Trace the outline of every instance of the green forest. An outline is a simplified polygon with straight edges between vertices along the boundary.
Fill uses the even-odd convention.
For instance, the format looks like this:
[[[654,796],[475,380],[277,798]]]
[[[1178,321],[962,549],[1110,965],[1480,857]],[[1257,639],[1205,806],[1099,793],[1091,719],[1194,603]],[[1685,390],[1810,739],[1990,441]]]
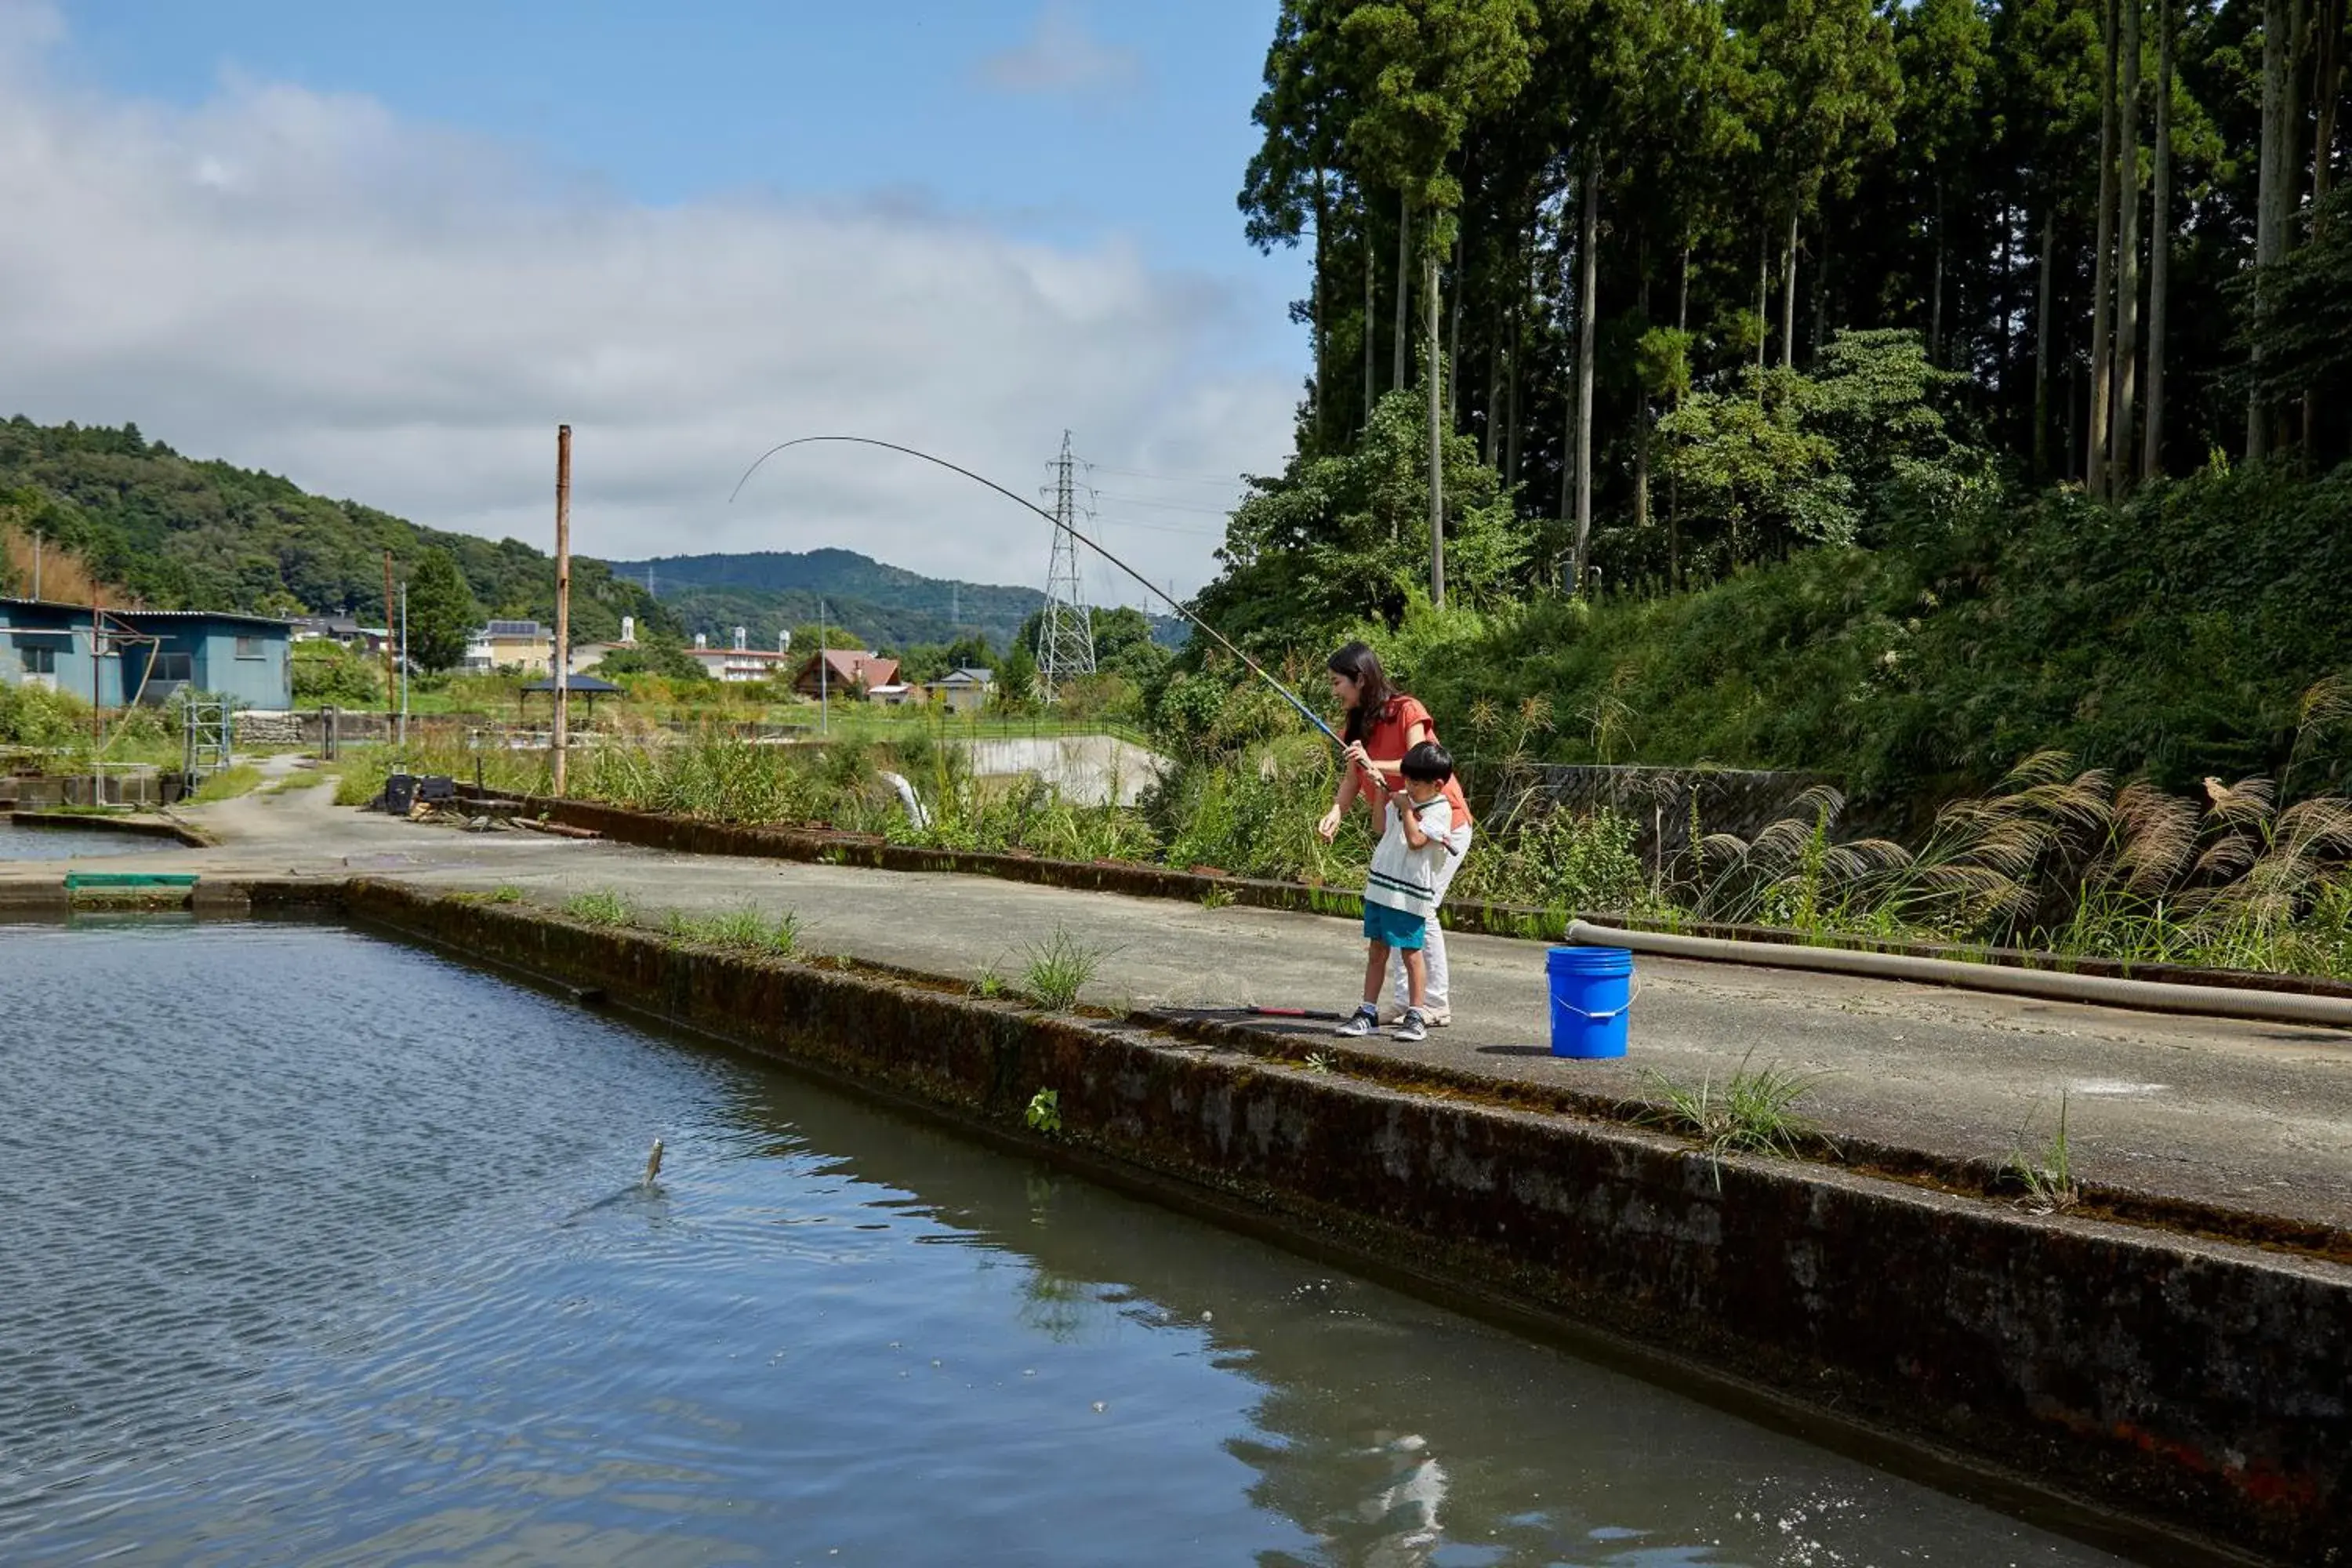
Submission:
[[[408,580],[436,548],[454,559],[478,609],[495,616],[553,620],[555,583],[552,558],[527,544],[423,527],[362,504],[314,497],[283,478],[220,462],[189,459],[129,425],[121,427],[41,426],[20,416],[0,424],[0,533],[41,537],[49,548],[68,552],[96,579],[157,608],[200,607],[275,614],[349,614],[378,626],[384,624],[384,551],[393,552],[395,580]],[[616,576],[602,563],[581,558],[573,563],[572,634],[581,641],[615,637],[625,614],[655,631],[678,632],[675,622],[639,584]],[[30,590],[18,575],[0,552],[0,592]]]
[[[1238,201],[1249,239],[1307,257],[1312,288],[1291,310],[1314,346],[1287,469],[1252,482],[1199,606],[1214,624],[1305,672],[1341,636],[1369,634],[1458,737],[1504,713],[1560,759],[1820,769],[1863,793],[1913,799],[1984,786],[2042,747],[2170,784],[2304,766],[2303,785],[2342,773],[2341,738],[2310,756],[2352,650],[2352,203],[2341,190],[2346,0],[1284,0]],[[1209,723],[1208,670],[1170,683],[1158,705],[1174,728]]]

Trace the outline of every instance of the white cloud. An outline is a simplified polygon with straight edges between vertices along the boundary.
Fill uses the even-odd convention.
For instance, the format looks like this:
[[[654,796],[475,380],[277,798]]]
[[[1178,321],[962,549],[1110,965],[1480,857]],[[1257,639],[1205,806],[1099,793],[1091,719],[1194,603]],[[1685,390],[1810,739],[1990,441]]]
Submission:
[[[1043,524],[957,479],[888,455],[819,447],[772,461],[731,508],[726,495],[751,458],[787,437],[824,431],[877,436],[936,451],[1024,492],[1039,481],[1066,425],[1087,458],[1122,468],[1189,473],[1269,470],[1287,448],[1294,378],[1267,366],[1276,325],[1248,316],[1239,285],[1157,270],[1125,243],[1055,249],[897,196],[831,205],[742,198],[650,208],[530,165],[508,148],[402,121],[371,100],[232,79],[205,105],[185,112],[64,89],[43,68],[55,13],[0,3],[0,415],[138,425],[183,451],[257,467],[431,524],[544,543],[551,532],[553,426],[573,424],[576,547],[601,556],[844,545],[916,570],[1002,583],[1043,579],[1048,541]],[[1108,542],[1150,573],[1190,588],[1207,575],[1213,536],[1108,526]],[[1138,521],[1216,530],[1213,516],[1141,513]]]
[[[1017,93],[1087,96],[1136,86],[1143,79],[1140,58],[1133,50],[1108,44],[1090,34],[1078,12],[1066,0],[1050,0],[1041,10],[1030,37],[1016,47],[984,58],[977,67],[981,79],[990,86]]]

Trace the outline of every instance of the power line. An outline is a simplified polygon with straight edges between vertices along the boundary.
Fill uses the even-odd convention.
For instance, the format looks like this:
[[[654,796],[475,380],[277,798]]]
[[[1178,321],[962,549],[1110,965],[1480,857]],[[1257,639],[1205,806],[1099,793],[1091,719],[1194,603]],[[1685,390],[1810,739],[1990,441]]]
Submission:
[[[1102,465],[1087,464],[1088,470],[1116,475],[1181,483],[1214,484],[1240,488],[1244,482],[1240,475],[1179,474],[1133,469]]]
[[[1100,499],[1142,507],[1151,510],[1192,512],[1220,517],[1228,516],[1234,509],[1212,507],[1152,500],[1145,498],[1102,492]]]

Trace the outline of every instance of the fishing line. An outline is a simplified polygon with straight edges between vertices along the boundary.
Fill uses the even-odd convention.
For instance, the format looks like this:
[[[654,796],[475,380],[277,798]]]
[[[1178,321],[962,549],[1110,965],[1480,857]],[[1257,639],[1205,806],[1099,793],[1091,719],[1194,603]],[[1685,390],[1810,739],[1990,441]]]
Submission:
[[[876,447],[919,458],[974,481],[1038,515],[1128,575],[1156,598],[1210,637],[1283,698],[1334,744],[1344,748],[1346,743],[1305,701],[1208,623],[1111,552],[1063,520],[1013,491],[965,468],[917,448],[879,439],[853,436],[813,436],[789,440],[767,450],[747,468],[728,499],[730,506],[754,472],[770,458],[793,447],[817,443],[854,444]]]

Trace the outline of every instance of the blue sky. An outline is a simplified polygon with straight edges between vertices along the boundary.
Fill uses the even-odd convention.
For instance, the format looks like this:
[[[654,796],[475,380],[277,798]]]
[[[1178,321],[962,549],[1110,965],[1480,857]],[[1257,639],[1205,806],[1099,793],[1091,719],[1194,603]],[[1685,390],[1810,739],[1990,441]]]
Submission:
[[[733,507],[724,495],[749,458],[785,436],[835,429],[924,445],[1018,487],[1038,481],[1066,426],[1094,463],[1105,541],[1182,592],[1207,579],[1235,475],[1280,466],[1308,346],[1284,311],[1306,275],[1297,255],[1262,258],[1245,244],[1233,198],[1255,139],[1250,124],[1274,0],[798,4],[296,4],[289,0],[0,0],[0,207],[36,220],[0,226],[0,362],[11,364],[11,408],[41,419],[137,424],[184,451],[257,467],[426,522],[543,543],[546,446],[557,420],[573,423],[579,547],[611,556],[839,544],[922,571],[1003,583],[1044,575],[1037,521],[926,474],[823,447],[771,467]],[[1101,597],[1133,600],[1104,573]]]

